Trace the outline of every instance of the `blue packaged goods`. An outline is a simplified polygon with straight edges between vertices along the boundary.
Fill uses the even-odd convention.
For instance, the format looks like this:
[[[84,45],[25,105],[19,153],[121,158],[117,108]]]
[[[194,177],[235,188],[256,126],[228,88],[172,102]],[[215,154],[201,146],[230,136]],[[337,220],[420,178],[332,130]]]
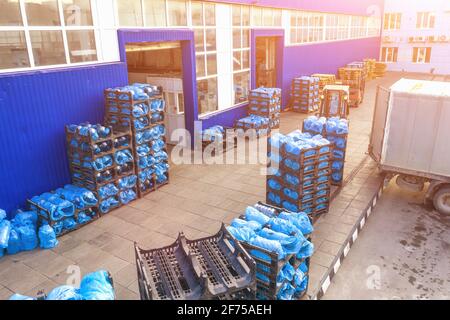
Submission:
[[[35,298],[18,294],[16,294],[12,295],[9,299],[11,301],[33,301],[37,299]]]
[[[274,133],[269,139],[269,144],[273,147],[280,149],[286,141],[287,139],[285,135],[278,133]]]
[[[260,236],[267,239],[272,240],[276,240],[281,244],[283,249],[286,254],[297,254],[302,247],[303,243],[305,240],[303,236],[298,234],[290,236],[283,233],[274,231],[267,228],[263,228],[258,234]]]
[[[103,301],[115,299],[115,295],[111,277],[107,271],[101,270],[87,275],[82,279],[79,292],[84,300],[103,300]]]
[[[5,211],[2,209],[0,209],[0,222],[5,219],[6,219],[7,215]]]
[[[134,105],[132,113],[133,117],[138,118],[142,117],[148,114],[150,110],[149,111],[149,106],[145,103]]]
[[[249,243],[256,235],[255,231],[245,226],[241,227],[236,227],[230,226],[226,228],[230,233],[235,238],[239,241],[241,241]]]
[[[7,220],[4,220],[0,221],[0,248],[5,249],[8,247],[9,237],[10,239],[11,227],[11,222]]]
[[[338,182],[342,181],[343,178],[343,174],[340,172],[334,172],[331,176],[333,181],[336,182]]]
[[[327,120],[325,117],[318,118],[317,116],[309,116],[304,122],[304,127],[306,131],[309,131],[314,132],[319,134],[323,133]]]
[[[55,194],[45,193],[44,195],[38,196],[32,198],[32,202],[37,204],[47,210],[50,214],[50,219],[53,221],[57,221],[63,219],[61,218],[69,217],[73,216],[75,212],[75,208],[74,204],[66,200],[62,199],[59,195]]]
[[[81,224],[79,225],[85,224],[92,220],[92,217],[91,217],[87,214],[83,212],[82,212],[78,214],[77,220],[77,224]]]
[[[76,125],[71,125],[67,126],[69,132],[73,133],[77,133],[77,132],[81,135],[86,137],[90,137],[93,141],[97,141],[101,138],[106,138],[110,136],[111,132],[110,128],[97,124],[98,125],[93,125],[86,123],[82,123],[84,124]]]
[[[263,205],[258,203],[259,204],[254,205],[253,207],[264,214],[270,217],[275,217],[277,212],[276,209],[266,206]]]
[[[22,249],[22,245],[21,241],[20,234],[16,229],[12,229],[10,233],[9,240],[7,248],[7,252],[10,256],[11,255],[19,253]]]
[[[222,141],[224,136],[225,131],[223,127],[221,126],[213,126],[213,127],[203,130],[202,135],[203,142],[204,141],[211,141],[209,142],[220,140],[218,141]]]
[[[284,283],[277,296],[277,299],[280,300],[292,300],[293,296],[295,293],[295,287],[291,285],[293,284],[288,283]]]
[[[333,157],[336,159],[344,159],[345,155],[345,152],[341,150],[338,150],[334,149],[332,153],[333,153]]]
[[[136,148],[137,154],[141,157],[143,157],[147,155],[151,152],[151,149],[149,145],[147,144],[142,144]]]
[[[274,190],[279,191],[280,191],[282,187],[280,183],[277,181],[273,179],[269,179],[268,182],[269,187]]]
[[[117,151],[114,156],[116,164],[122,165],[128,162],[132,162],[133,161],[133,157],[130,150],[124,150],[120,151]]]
[[[40,227],[39,232],[39,237],[40,247],[43,249],[51,249],[57,247],[59,242],[56,238],[56,234],[54,230],[51,226],[47,225],[44,225]]]
[[[344,165],[345,164],[341,161],[334,161],[332,164],[332,169],[338,171],[343,169]]]
[[[314,228],[309,217],[304,213],[300,212],[281,212],[279,216],[279,218],[289,221],[300,230],[300,231],[303,235],[310,234],[314,231]]]
[[[326,128],[327,134],[337,134],[339,135],[348,134],[349,130],[349,124],[347,119],[342,119],[335,117],[327,119]]]
[[[120,190],[130,189],[136,186],[137,182],[137,177],[136,175],[132,175],[130,176],[124,177],[120,179],[119,178],[118,185]]]
[[[3,257],[5,253],[4,254],[5,250],[6,249],[0,248],[0,258],[2,258]]]
[[[250,240],[249,244],[250,244],[256,247],[264,249],[270,252],[276,253],[278,257],[278,260],[282,260],[286,257],[286,253],[283,248],[279,241],[267,239],[257,235]],[[266,261],[270,262],[270,257],[264,253],[258,250],[254,249],[250,251],[251,255],[260,259]]]
[[[137,196],[136,192],[131,189],[127,189],[129,190],[121,191],[119,194],[119,198],[121,203],[123,204],[127,204],[136,199],[137,197]]]
[[[71,231],[69,230],[74,230],[77,226],[77,222],[73,218],[70,218],[63,220],[63,226],[64,230]]]
[[[254,231],[259,231],[262,229],[262,225],[255,221],[247,221],[240,219],[234,219],[231,224],[232,227],[239,228],[246,227]]]
[[[156,139],[158,140],[154,140],[152,144],[152,149],[154,152],[158,152],[163,150],[164,148],[165,150],[166,145],[165,141],[161,139]]]
[[[79,300],[83,300],[83,296],[80,294],[78,290],[71,286],[66,285],[55,288],[48,295],[46,299],[46,300],[55,301],[68,301]]]
[[[149,126],[150,124],[150,120],[146,117],[141,117],[143,118],[135,119],[134,122],[134,126],[137,130],[141,130]]]
[[[107,213],[113,208],[117,207],[120,203],[115,197],[111,197],[101,202],[100,207],[100,211],[103,213]]]
[[[302,247],[298,253],[297,252],[297,257],[298,259],[302,259],[310,257],[314,254],[314,247],[313,243],[305,239],[305,240]]]
[[[247,207],[245,214],[245,216],[246,220],[251,221],[255,221],[262,225],[266,225],[270,220],[270,217],[269,217],[264,214],[260,212],[256,209],[252,207]]]
[[[57,189],[55,192],[63,198],[71,202],[75,205],[77,209],[83,209],[87,207],[95,206],[98,202],[96,197],[93,192],[92,192],[87,189],[78,187],[71,185],[67,185],[63,188]]]
[[[108,184],[100,188],[98,192],[101,199],[105,199],[111,197],[112,197],[118,194],[119,190],[115,185],[111,183],[112,184]]]
[[[300,230],[292,223],[290,221],[279,218],[274,218],[270,219],[269,224],[272,230],[288,235],[292,235],[294,234],[300,236],[301,234]]]
[[[27,212],[18,212],[14,218],[11,222],[14,226],[14,227],[29,226],[36,228],[37,226],[38,214],[34,211],[29,211]]]
[[[161,112],[165,110],[165,101],[162,99],[153,99],[151,102],[151,109],[152,111]]]
[[[268,192],[267,196],[269,200],[273,203],[277,205],[280,205],[281,203],[281,197],[278,195],[272,192]]]
[[[30,251],[35,249],[38,245],[38,241],[36,231],[33,227],[27,226],[16,228],[19,234],[21,242],[21,250],[24,251]]]
[[[283,191],[284,195],[289,198],[294,200],[298,200],[299,198],[299,194],[296,192],[288,188],[284,188]]]
[[[155,162],[160,162],[169,160],[168,159],[168,154],[164,151],[159,151],[154,154]]]
[[[112,166],[113,164],[113,159],[111,156],[107,155],[102,157],[101,157],[93,161],[88,168],[92,168],[97,171],[101,171],[106,169]]]
[[[277,283],[283,283],[286,281],[291,281],[293,280],[296,273],[296,271],[294,267],[289,262],[285,264],[285,265],[280,271],[280,272],[277,277]]]

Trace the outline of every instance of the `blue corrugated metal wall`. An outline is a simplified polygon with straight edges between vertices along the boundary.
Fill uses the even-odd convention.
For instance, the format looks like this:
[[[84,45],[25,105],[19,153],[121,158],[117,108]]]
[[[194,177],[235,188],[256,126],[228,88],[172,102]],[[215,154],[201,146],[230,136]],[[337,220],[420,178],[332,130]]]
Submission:
[[[104,105],[103,100],[103,89],[113,86],[127,85],[127,71],[125,63],[112,63],[83,67],[0,75],[0,208],[6,209],[11,216],[11,211],[24,205],[27,198],[57,188],[71,181],[66,156],[64,128],[66,124],[83,122],[88,121],[92,123],[103,122]]]

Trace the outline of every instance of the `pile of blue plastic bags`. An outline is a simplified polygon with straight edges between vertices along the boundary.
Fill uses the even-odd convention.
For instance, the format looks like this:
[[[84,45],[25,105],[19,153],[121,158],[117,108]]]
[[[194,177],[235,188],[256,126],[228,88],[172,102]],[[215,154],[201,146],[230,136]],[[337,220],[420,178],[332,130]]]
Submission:
[[[311,257],[314,251],[314,245],[305,237],[315,231],[307,214],[303,213],[285,212],[276,215],[274,211],[266,210],[254,206],[246,209],[244,219],[235,219],[227,229],[236,239],[266,251],[276,253],[279,261],[285,260],[289,256],[293,255],[300,260]],[[304,263],[296,269],[287,261],[283,268],[277,276],[277,286],[282,286],[277,297],[281,300],[290,300],[300,295],[306,290],[308,278],[307,274],[308,270],[308,265]],[[255,250],[248,252],[251,256],[270,263],[272,259],[263,251]],[[258,271],[261,267],[257,265],[257,279],[266,283],[271,281],[266,275]]]
[[[115,299],[115,293],[112,279],[109,273],[105,270],[101,270],[84,276],[80,284],[80,288],[75,288],[75,287],[66,285],[55,288],[47,295],[39,298],[26,296],[19,294],[15,294],[8,300],[47,300],[56,301],[79,300],[101,300],[103,301]]]
[[[44,249],[50,249],[56,247],[58,243],[54,229],[45,223],[38,229],[38,216],[35,211],[23,212],[17,212],[13,220],[8,220],[5,211],[0,209],[0,258],[6,254],[11,255],[24,251],[31,251],[35,249],[39,246]]]

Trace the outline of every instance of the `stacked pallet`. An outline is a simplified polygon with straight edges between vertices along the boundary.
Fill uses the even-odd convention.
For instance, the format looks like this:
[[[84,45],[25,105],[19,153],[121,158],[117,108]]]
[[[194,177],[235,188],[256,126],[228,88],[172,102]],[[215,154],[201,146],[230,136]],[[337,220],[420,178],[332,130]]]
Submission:
[[[372,80],[375,79],[375,74],[374,76],[375,71],[376,59],[364,59],[365,64],[366,62],[367,67],[367,71],[368,75],[367,78],[368,80]]]
[[[380,77],[384,77],[386,73],[387,69],[387,64],[382,62],[376,62],[375,64],[374,73],[374,77],[376,78]]]
[[[342,186],[343,182],[345,163],[348,140],[349,125],[348,120],[335,117],[329,119],[312,116],[304,120],[303,127],[303,132],[308,132],[312,134],[320,134],[323,136],[333,144],[331,171],[331,184],[337,186]]]
[[[137,195],[135,169],[131,132],[129,128],[122,128],[119,130],[99,125],[81,124],[83,125],[70,125],[66,127],[66,140],[69,163],[73,184],[77,186],[93,191],[99,200],[99,210],[101,214],[105,214],[115,209],[136,199]]]
[[[228,300],[254,300],[256,287],[255,268],[255,262],[243,248],[230,234],[223,225],[219,233],[211,237],[195,240],[188,240],[182,233],[173,244],[163,248],[149,250],[145,250],[135,246],[138,280],[141,300],[209,300],[213,299]]]
[[[345,67],[343,68],[339,68],[339,79],[340,84],[349,86],[350,90],[349,102],[349,106],[358,107],[363,101],[365,90],[365,82],[364,73],[363,69],[359,68],[349,68]]]
[[[296,213],[261,203],[252,206],[247,208],[245,214],[238,219],[233,220],[228,230],[241,243],[243,247],[256,262],[256,297],[261,300],[293,300],[302,298],[306,293],[308,287],[309,277],[310,258],[313,254],[314,248],[309,237],[313,231],[311,221],[305,213]]]
[[[336,76],[333,74],[314,74],[310,76],[319,79],[319,96],[321,96],[323,95],[323,91],[326,85],[334,85],[336,82]]]
[[[368,73],[368,65],[366,62],[360,61],[355,61],[346,65],[347,68],[360,69],[362,70],[362,79],[365,80],[367,79]]]
[[[240,119],[236,121],[235,126],[236,134],[240,136],[245,135],[249,136],[251,138],[257,138],[268,135],[271,131],[270,126],[270,120],[269,118],[256,115],[250,115],[250,116]]]
[[[281,89],[275,88],[266,88],[262,87],[257,89],[251,90],[249,94],[249,99],[248,114],[267,118],[269,119],[269,129],[279,129],[280,122],[281,104]]]
[[[319,86],[319,78],[313,77],[304,76],[297,78],[293,79],[291,87],[291,95],[290,106],[295,112],[308,113],[314,112],[318,110],[320,105]]]
[[[163,99],[159,88],[153,86],[140,84],[126,87],[110,89],[105,90],[106,113],[105,122],[113,127],[118,129],[127,128],[132,132],[133,155],[135,160],[136,174],[138,178],[138,194],[140,198],[169,182],[169,166],[167,148],[165,137],[164,113],[165,103]]]
[[[308,133],[303,133],[298,130],[286,136],[281,134],[272,135],[269,142],[269,174],[267,177],[267,203],[295,212],[305,212],[314,219],[318,218],[322,214],[328,212],[329,208],[331,187],[330,183],[331,167],[331,158],[332,144],[321,136],[314,136]]]

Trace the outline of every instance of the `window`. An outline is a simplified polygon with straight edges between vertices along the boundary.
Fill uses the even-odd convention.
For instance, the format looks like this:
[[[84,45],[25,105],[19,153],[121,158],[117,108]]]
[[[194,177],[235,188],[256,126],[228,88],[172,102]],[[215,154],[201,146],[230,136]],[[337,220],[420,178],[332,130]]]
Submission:
[[[396,47],[383,47],[382,50],[382,55],[381,60],[384,62],[392,63],[393,62],[397,62],[398,52],[398,48]]]
[[[233,50],[232,54],[233,64],[233,75],[232,79],[233,85],[233,106],[248,101],[248,97],[250,86],[250,43],[249,39],[250,35],[250,29],[248,24],[249,6],[234,5],[232,6],[233,26]],[[274,17],[271,12],[271,19]],[[266,17],[267,21],[270,19]]]
[[[400,13],[386,13],[384,16],[384,30],[397,30],[401,28],[401,24],[402,14]]]
[[[416,25],[417,29],[431,29],[435,27],[435,15],[431,13],[427,12],[418,12],[417,15],[417,21]]]
[[[277,27],[281,27],[282,23],[282,9],[277,9],[265,7],[258,7],[254,6],[252,9],[252,26]]]
[[[168,14],[168,25],[171,26],[187,26],[187,4],[185,0],[167,0]]]
[[[1,9],[0,16],[0,70],[10,71],[16,69],[55,66],[90,62],[98,60],[95,30],[93,20],[90,0],[47,0],[43,1],[29,0],[0,0]]]
[[[192,2],[191,12],[196,51],[196,70],[199,110],[200,115],[218,110],[218,91],[217,68],[217,53],[216,32],[217,32],[215,19],[216,13],[214,3]]]
[[[166,18],[166,4],[165,0],[143,0],[145,11],[144,9],[145,19],[145,26],[152,27],[162,27],[167,25]]]
[[[431,57],[431,47],[414,47],[413,50],[413,55],[412,62],[415,63],[430,63]]]
[[[132,0],[116,0],[117,9],[118,13],[119,23],[120,26],[143,26],[143,19],[141,2]],[[153,0],[148,1],[152,2]]]

